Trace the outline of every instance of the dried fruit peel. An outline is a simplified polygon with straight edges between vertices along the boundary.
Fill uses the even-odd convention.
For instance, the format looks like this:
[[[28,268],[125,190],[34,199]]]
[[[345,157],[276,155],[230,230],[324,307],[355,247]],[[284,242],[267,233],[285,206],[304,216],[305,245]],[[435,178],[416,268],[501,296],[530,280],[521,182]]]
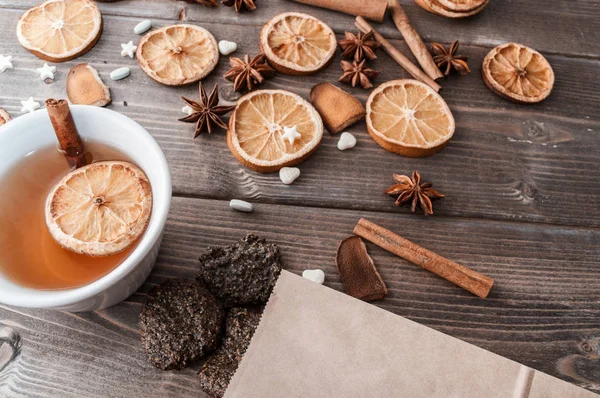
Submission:
[[[173,25],[150,31],[140,41],[137,47],[136,56],[142,70],[153,79],[162,84],[176,86],[188,84],[199,81],[208,75],[217,65],[219,58],[218,45],[213,35],[207,30],[198,26],[187,24]]]
[[[375,141],[386,150],[408,157],[421,157],[430,156],[438,152],[445,147],[455,132],[455,123],[453,115],[442,97],[429,86],[416,80],[405,79],[392,81],[383,84],[372,92],[367,102],[367,114],[366,118],[368,132]]]
[[[533,49],[517,43],[506,43],[495,48],[486,56],[483,62],[482,73],[484,82],[493,92],[506,99],[520,103],[536,103],[548,98],[553,88],[555,77],[552,67],[549,63],[540,53]]]
[[[322,120],[316,109],[308,102],[296,94],[283,90],[259,90],[248,94],[238,100],[236,109],[232,113],[227,134],[227,143],[234,157],[245,166],[256,171],[266,173],[279,171],[282,167],[291,167],[299,164],[309,157],[318,147],[322,139],[324,129]],[[285,127],[290,128],[295,126],[302,137],[291,143],[283,138]]]
[[[337,45],[335,34],[328,25],[313,16],[295,12],[290,12],[277,15],[265,24],[260,33],[261,50],[266,56],[271,66],[281,73],[292,75],[311,75],[319,72],[329,65],[333,60]]]
[[[66,175],[49,193],[46,203],[46,223],[52,237],[63,247],[74,252],[91,256],[105,256],[118,253],[128,248],[143,234],[148,224],[152,209],[152,193],[150,184],[145,174],[138,167],[126,162],[107,161],[94,163],[80,168]]]
[[[52,62],[64,62],[76,58],[90,50],[100,38],[102,29],[102,19],[99,9],[93,0],[48,0],[30,9],[21,16],[17,24],[17,38],[23,47],[40,58]]]

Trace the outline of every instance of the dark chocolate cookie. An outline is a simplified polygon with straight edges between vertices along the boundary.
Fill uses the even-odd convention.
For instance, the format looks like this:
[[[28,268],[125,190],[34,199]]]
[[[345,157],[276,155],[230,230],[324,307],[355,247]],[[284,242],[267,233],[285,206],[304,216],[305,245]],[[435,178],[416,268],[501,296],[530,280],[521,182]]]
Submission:
[[[171,280],[152,289],[141,311],[139,322],[142,342],[150,362],[157,367],[164,370],[175,369],[182,369],[192,362],[215,350],[218,346],[225,313],[221,305],[211,293],[199,282],[192,280]]]
[[[200,370],[199,374],[200,382],[200,386],[203,391],[213,397],[219,398],[223,397],[228,386],[238,366],[238,361],[232,358],[227,354],[223,352],[220,348],[216,353],[210,356]]]
[[[258,308],[253,309],[249,308],[232,308],[228,313],[226,321],[226,329],[221,348],[209,357],[207,361],[200,370],[199,375],[203,391],[212,396],[217,397],[222,397],[241,360],[249,345],[252,337],[260,321],[262,314],[262,309]]]
[[[222,348],[225,352],[229,353],[232,358],[240,360],[247,349],[254,333],[260,321],[262,314],[262,309],[259,308],[255,309],[238,307],[229,310],[226,320],[226,324],[225,335],[222,342]]]
[[[258,305],[266,303],[281,271],[280,255],[278,247],[274,244],[268,244],[265,240],[251,234],[242,239],[236,244],[224,247],[209,247],[206,253],[200,257],[200,272],[198,277],[221,301],[227,307],[246,305]]]

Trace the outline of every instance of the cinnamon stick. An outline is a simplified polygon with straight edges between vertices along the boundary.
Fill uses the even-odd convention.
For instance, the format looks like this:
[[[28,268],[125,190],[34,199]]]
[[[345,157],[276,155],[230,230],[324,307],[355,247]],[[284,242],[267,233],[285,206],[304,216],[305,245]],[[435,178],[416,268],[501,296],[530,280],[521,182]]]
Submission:
[[[494,283],[493,279],[445,258],[418,245],[404,238],[365,219],[360,219],[354,230],[355,234],[427,270],[457,285],[481,298],[486,298]]]
[[[365,34],[372,31],[375,38],[381,45],[384,50],[403,68],[414,78],[430,86],[437,92],[441,89],[441,86],[432,79],[387,40],[380,34],[363,18],[359,16],[356,19],[355,26]]]
[[[84,166],[89,163],[89,155],[85,153],[85,148],[82,140],[78,132],[71,114],[68,102],[63,99],[59,100],[49,99],[45,102],[49,117],[55,132],[60,148],[72,169]]]
[[[398,30],[399,30],[411,51],[425,72],[431,79],[436,80],[443,77],[443,75],[437,66],[418,32],[413,28],[407,15],[398,0],[388,0],[388,10],[389,8],[393,20]]]
[[[355,16],[361,16],[380,23],[383,22],[388,6],[387,0],[294,0],[297,2],[310,5],[333,10],[338,11]]]

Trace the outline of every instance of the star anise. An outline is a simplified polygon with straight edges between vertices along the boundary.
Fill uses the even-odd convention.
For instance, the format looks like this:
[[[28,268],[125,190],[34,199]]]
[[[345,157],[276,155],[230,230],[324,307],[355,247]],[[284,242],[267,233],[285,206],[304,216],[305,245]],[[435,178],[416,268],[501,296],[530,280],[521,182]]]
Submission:
[[[465,75],[471,72],[467,63],[468,57],[456,54],[459,47],[459,41],[454,41],[447,51],[444,46],[438,43],[432,43],[432,50],[435,55],[434,57],[434,61],[438,67],[442,70],[445,76],[449,75],[454,68],[460,75]]]
[[[196,3],[204,5],[210,7],[214,7],[218,6],[218,3],[215,1],[217,0],[186,0],[186,2],[191,3]]]
[[[357,36],[350,32],[345,31],[345,39],[337,41],[343,51],[341,55],[345,58],[353,58],[358,62],[362,61],[363,59],[372,60],[376,59],[377,57],[374,51],[376,48],[380,47],[380,43],[373,38],[373,31],[371,31],[366,34],[359,32]]]
[[[194,138],[206,131],[210,134],[215,126],[215,125],[225,130],[227,126],[220,117],[220,116],[228,113],[235,109],[235,106],[218,106],[219,100],[218,85],[215,85],[209,97],[207,94],[201,82],[199,85],[200,97],[200,102],[198,102],[182,97],[183,101],[194,111],[189,116],[179,119],[179,121],[191,123],[196,123],[195,130],[195,134]]]
[[[412,176],[394,174],[393,177],[396,183],[385,191],[386,194],[394,196],[398,195],[397,199],[395,203],[397,207],[411,202],[411,211],[415,212],[418,206],[426,216],[433,214],[432,201],[437,199],[444,198],[444,195],[438,192],[432,188],[432,182],[427,182],[421,183],[421,176],[417,171],[413,171]]]
[[[230,60],[231,69],[224,75],[224,78],[233,82],[234,82],[234,90],[239,91],[246,89],[250,91],[263,82],[265,78],[273,77],[277,72],[266,63],[266,58],[264,54],[259,54],[250,60],[248,55],[245,55],[243,60],[235,57],[231,57]]]
[[[222,4],[229,7],[234,7],[236,12],[239,12],[245,9],[249,11],[252,11],[256,9],[256,4],[255,6],[254,0],[222,0]]]
[[[339,79],[340,82],[351,84],[354,88],[358,84],[365,89],[371,88],[373,86],[371,80],[379,76],[380,72],[366,67],[366,60],[364,60],[359,63],[356,61],[350,62],[342,60],[341,65],[344,73]]]

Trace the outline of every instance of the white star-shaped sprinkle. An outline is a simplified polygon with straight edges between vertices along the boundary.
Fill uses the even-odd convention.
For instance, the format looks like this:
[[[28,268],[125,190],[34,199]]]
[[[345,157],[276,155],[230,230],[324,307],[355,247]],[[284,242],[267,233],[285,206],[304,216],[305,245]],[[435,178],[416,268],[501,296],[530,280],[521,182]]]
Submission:
[[[287,139],[290,145],[294,144],[295,140],[301,137],[301,135],[297,130],[297,126],[292,126],[294,127],[284,127],[284,133],[282,136],[283,140]]]
[[[44,63],[44,65],[42,68],[38,68],[36,69],[38,73],[40,73],[41,80],[50,79],[54,80],[54,72],[56,71],[56,67],[54,66],[49,66],[48,63]]]
[[[33,97],[31,97],[26,101],[21,101],[22,107],[21,112],[26,112],[30,113],[40,108],[41,104],[35,101],[34,101]]]
[[[194,112],[192,108],[190,106],[186,105],[182,108],[182,110],[181,111],[189,116],[190,115]]]
[[[13,68],[12,60],[12,56],[6,56],[0,55],[0,72],[4,72],[6,69]]]
[[[135,46],[132,41],[129,41],[129,42],[125,44],[121,44],[122,49],[121,54],[122,57],[129,56],[130,58],[134,58],[134,56],[135,52],[137,48],[136,44]]]

